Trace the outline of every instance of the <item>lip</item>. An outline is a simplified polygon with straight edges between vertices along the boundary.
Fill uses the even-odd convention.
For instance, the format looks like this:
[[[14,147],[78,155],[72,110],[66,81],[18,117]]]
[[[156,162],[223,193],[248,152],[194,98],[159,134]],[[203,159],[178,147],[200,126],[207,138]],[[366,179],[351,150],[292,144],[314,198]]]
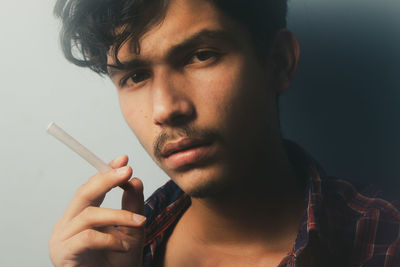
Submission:
[[[170,142],[166,144],[163,148],[161,152],[161,156],[164,158],[167,158],[173,154],[176,153],[190,149],[210,144],[210,142],[205,140],[198,139],[192,138],[182,138],[174,142]]]
[[[166,144],[163,149],[161,154],[163,158],[168,169],[173,169],[177,171],[183,171],[191,168],[195,166],[201,166],[197,164],[205,163],[215,151],[214,146],[212,146],[212,142],[204,140],[187,138],[183,138],[175,142],[171,142]]]

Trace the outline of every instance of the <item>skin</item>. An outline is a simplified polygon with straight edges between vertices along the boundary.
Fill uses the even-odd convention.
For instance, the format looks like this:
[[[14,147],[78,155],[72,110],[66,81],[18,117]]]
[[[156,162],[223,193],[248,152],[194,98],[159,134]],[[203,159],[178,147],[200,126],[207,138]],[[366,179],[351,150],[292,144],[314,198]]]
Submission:
[[[167,243],[164,255],[161,259],[163,266],[276,266],[292,247],[297,234],[298,226],[304,209],[303,190],[298,183],[281,142],[275,96],[288,88],[296,70],[299,53],[298,43],[290,32],[283,30],[278,34],[266,58],[259,58],[255,52],[248,33],[245,29],[221,13],[210,2],[199,0],[174,0],[169,4],[164,20],[144,34],[140,40],[141,51],[139,55],[134,53],[131,42],[124,43],[118,54],[119,60],[131,67],[121,70],[110,67],[109,74],[117,89],[122,112],[127,122],[147,152],[178,185],[192,197],[192,204],[179,221]],[[64,215],[57,224],[50,242],[51,257],[55,266],[78,266],[84,262],[88,266],[140,266],[143,243],[143,222],[132,221],[133,214],[141,214],[143,209],[142,183],[136,178],[128,182],[131,172],[130,167],[124,167],[130,170],[117,178],[116,170],[94,176],[78,192]],[[186,136],[203,138],[209,135],[212,141],[203,160],[181,168],[176,168],[157,153],[159,146]],[[111,211],[98,207],[105,195],[110,189],[123,183],[130,188],[124,192],[122,211],[112,211],[119,220],[114,222],[107,219]],[[115,169],[127,165],[127,157],[110,165]],[[109,53],[107,62],[112,66],[116,61]],[[122,240],[128,244],[129,250],[123,249]],[[105,258],[107,263],[94,261]],[[116,230],[111,225],[123,226]],[[108,234],[106,239],[103,232]]]
[[[145,217],[140,215],[143,211],[143,185],[139,179],[130,179],[133,170],[128,165],[128,156],[123,156],[116,159],[108,165],[114,169],[105,173],[96,174],[77,190],[76,194],[63,215],[53,228],[53,232],[49,242],[50,256],[54,266],[125,266],[141,266],[141,257],[144,239],[144,229]],[[99,207],[107,192],[121,184],[125,189],[122,200],[122,210],[105,209]],[[114,225],[120,226],[116,229]]]

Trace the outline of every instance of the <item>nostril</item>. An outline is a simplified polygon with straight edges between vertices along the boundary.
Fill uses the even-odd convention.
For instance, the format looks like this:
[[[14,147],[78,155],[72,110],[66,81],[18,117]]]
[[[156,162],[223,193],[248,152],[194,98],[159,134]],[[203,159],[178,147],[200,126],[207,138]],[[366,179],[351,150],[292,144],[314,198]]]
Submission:
[[[169,124],[173,126],[177,126],[181,125],[186,124],[192,120],[192,114],[185,114],[177,113],[179,114],[174,114],[171,116]]]
[[[154,122],[156,125],[163,126],[181,126],[187,124],[192,121],[195,117],[195,113],[196,112],[192,111],[188,113],[184,113],[177,111],[179,112],[175,112],[171,113],[167,116],[162,118],[163,119],[158,119],[154,118]]]

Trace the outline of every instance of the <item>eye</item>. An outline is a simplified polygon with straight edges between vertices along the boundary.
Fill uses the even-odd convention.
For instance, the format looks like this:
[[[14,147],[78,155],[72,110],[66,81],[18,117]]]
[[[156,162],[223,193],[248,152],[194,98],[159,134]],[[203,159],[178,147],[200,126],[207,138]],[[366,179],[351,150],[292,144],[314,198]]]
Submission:
[[[220,54],[216,52],[211,50],[202,50],[204,51],[199,51],[193,54],[188,63],[189,64],[193,64],[212,61],[218,59],[219,55]]]
[[[146,80],[150,77],[150,73],[148,71],[142,70],[138,70],[130,74],[121,80],[120,85],[121,87],[125,87],[125,86],[129,87],[134,86]]]

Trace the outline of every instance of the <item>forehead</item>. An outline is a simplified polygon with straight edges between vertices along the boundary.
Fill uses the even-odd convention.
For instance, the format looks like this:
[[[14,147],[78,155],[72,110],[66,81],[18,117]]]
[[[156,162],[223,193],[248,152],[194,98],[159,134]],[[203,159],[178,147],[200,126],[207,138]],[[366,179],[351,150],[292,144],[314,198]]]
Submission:
[[[149,58],[158,58],[167,52],[170,47],[177,45],[192,36],[204,30],[221,31],[229,31],[227,20],[210,1],[204,0],[171,0],[166,10],[165,16],[161,22],[151,28],[141,36],[139,40],[140,50],[140,55],[136,55],[134,51],[133,41],[127,42],[121,46],[118,52],[118,58],[121,62],[128,61],[135,57]],[[111,52],[108,56],[108,64],[115,63]]]

